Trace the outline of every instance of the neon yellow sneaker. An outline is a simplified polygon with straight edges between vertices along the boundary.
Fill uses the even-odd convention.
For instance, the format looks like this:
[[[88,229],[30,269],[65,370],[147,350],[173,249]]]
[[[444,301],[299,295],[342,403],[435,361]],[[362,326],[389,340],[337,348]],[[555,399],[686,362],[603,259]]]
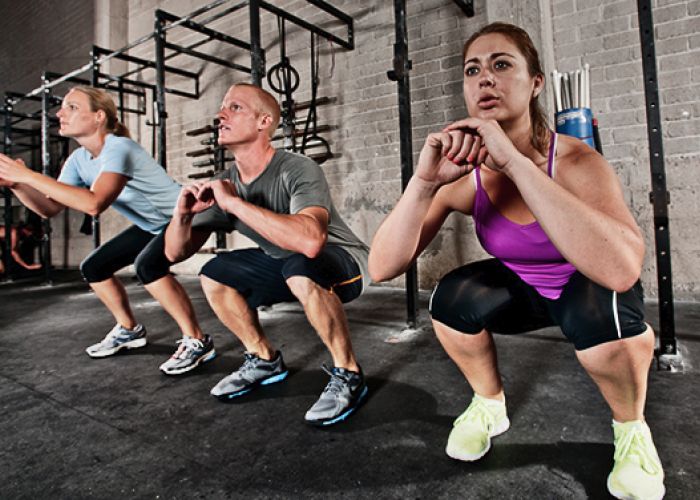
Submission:
[[[608,477],[607,486],[610,493],[618,499],[633,500],[660,500],[665,495],[664,474],[648,425],[644,421],[637,420],[623,423],[613,421],[615,451],[614,458],[614,466]]]
[[[448,438],[446,449],[447,455],[455,459],[465,461],[474,461],[484,456],[491,447],[491,437],[497,436],[508,430],[510,423],[506,413],[506,406],[504,402],[485,398],[475,394],[469,406],[464,413],[454,421],[453,428]]]

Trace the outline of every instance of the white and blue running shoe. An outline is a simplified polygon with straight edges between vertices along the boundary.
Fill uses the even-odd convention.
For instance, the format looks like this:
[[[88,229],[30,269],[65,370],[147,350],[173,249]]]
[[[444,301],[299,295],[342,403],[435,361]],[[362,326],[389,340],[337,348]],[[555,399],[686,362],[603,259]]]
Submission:
[[[104,337],[104,339],[100,342],[92,345],[86,348],[86,353],[93,358],[100,358],[110,356],[116,353],[123,348],[132,349],[142,347],[146,345],[146,330],[144,326],[139,323],[134,329],[129,330],[118,324]]]
[[[185,373],[197,367],[202,363],[212,360],[216,355],[212,339],[209,335],[205,335],[202,340],[186,336],[176,342],[180,345],[175,353],[165,362],[160,366],[160,370],[167,375],[177,375]]]
[[[288,376],[288,371],[283,361],[281,353],[277,351],[274,360],[264,360],[252,353],[248,352],[244,353],[245,358],[243,363],[240,368],[224,378],[213,388],[211,389],[210,393],[221,400],[226,400],[241,396],[262,385],[266,385],[282,381]]]
[[[331,378],[318,400],[308,411],[305,416],[306,423],[317,426],[328,426],[343,421],[357,410],[367,396],[368,390],[362,372],[354,372],[341,368],[334,367],[330,369],[324,364],[322,368]]]

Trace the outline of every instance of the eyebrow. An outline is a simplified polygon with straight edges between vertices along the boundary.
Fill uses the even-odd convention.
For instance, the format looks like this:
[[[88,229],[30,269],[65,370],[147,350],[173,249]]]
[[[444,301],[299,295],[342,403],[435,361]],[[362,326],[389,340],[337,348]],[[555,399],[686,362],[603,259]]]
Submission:
[[[494,53],[489,55],[488,58],[492,60],[502,56],[506,56],[515,59],[515,56],[509,53],[505,52],[497,52],[499,53]],[[464,62],[464,65],[474,62],[478,62],[478,58],[474,57],[469,59]]]

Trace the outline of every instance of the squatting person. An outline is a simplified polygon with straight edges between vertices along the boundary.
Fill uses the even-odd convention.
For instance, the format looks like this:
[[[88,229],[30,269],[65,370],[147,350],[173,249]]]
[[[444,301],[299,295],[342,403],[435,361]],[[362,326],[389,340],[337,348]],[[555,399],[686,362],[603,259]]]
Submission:
[[[170,263],[164,256],[164,230],[169,221],[181,189],[139,144],[130,139],[128,129],[118,121],[116,105],[107,93],[99,89],[78,86],[68,92],[57,115],[60,122],[59,134],[72,138],[80,145],[67,159],[57,180],[27,168],[24,163],[0,154],[0,185],[8,186],[22,203],[42,217],[52,217],[68,207],[96,217],[112,206],[133,224],[128,228],[90,253],[80,265],[82,275],[116,320],[116,326],[99,342],[85,349],[92,358],[111,356],[121,350],[146,346],[146,328],[135,320],[124,286],[114,274],[120,269],[133,263],[139,279],[150,293],[175,320],[183,336],[174,355],[159,367],[164,373],[172,375],[183,373],[216,356],[212,340],[201,332],[191,303],[184,289],[169,271]]]
[[[644,414],[648,372],[653,354],[654,332],[643,320],[643,301],[640,277],[644,252],[643,237],[625,202],[615,172],[602,156],[577,139],[551,132],[537,99],[546,84],[537,53],[528,34],[512,24],[494,23],[478,31],[464,44],[464,96],[469,117],[428,135],[407,189],[374,238],[369,261],[371,277],[380,282],[402,274],[432,240],[451,211],[472,216],[479,242],[494,258],[461,266],[444,276],[434,290],[429,307],[434,329],[446,352],[462,372],[475,393],[469,407],[454,422],[445,450],[451,458],[468,461],[480,459],[490,449],[491,439],[510,428],[492,333],[517,333],[557,324],[575,347],[578,360],[597,385],[612,412],[615,449],[614,466],[607,480],[609,492],[619,498],[662,498],[664,474]]]
[[[325,177],[319,166],[309,158],[274,148],[270,141],[280,119],[280,105],[270,93],[250,84],[235,84],[226,93],[219,114],[219,144],[233,153],[235,165],[212,180],[183,188],[171,223],[166,232],[166,254],[170,260],[179,261],[192,255],[214,230],[238,231],[252,239],[260,247],[220,253],[201,269],[201,281],[204,292],[214,312],[242,343],[245,349],[244,362],[240,368],[224,378],[211,390],[211,394],[221,399],[238,397],[259,386],[281,381],[289,374],[281,355],[264,334],[258,319],[257,306],[299,300],[309,321],[332,355],[333,367],[324,367],[331,379],[320,397],[304,416],[313,425],[329,425],[344,419],[355,410],[368,393],[365,380],[352,348],[346,316],[342,304],[358,297],[366,284],[368,248],[352,232],[340,217],[332,202]]]

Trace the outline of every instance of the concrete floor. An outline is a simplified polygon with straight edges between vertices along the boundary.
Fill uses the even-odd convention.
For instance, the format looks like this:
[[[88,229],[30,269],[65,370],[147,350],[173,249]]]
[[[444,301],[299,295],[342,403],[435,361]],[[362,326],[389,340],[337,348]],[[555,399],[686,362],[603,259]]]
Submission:
[[[360,411],[344,423],[324,431],[304,425],[303,416],[328,381],[319,366],[330,359],[296,304],[284,305],[262,314],[263,326],[283,353],[292,373],[285,382],[259,390],[228,405],[211,398],[208,389],[242,362],[241,348],[216,320],[194,278],[181,278],[190,293],[205,331],[214,336],[219,357],[193,373],[173,378],[162,375],[157,367],[173,352],[178,333],[173,322],[138,284],[127,278],[128,288],[137,317],[149,328],[149,346],[102,360],[89,359],[83,348],[101,338],[112,326],[111,318],[74,272],[59,272],[51,288],[31,279],[0,283],[0,350],[3,362],[0,368],[0,498],[183,498],[608,498],[604,483],[612,464],[613,447],[609,413],[600,395],[576,361],[573,349],[555,328],[497,340],[512,425],[483,460],[470,464],[450,460],[443,451],[453,419],[463,411],[472,395],[463,378],[443,352],[429,328],[400,343],[386,342],[402,330],[404,314],[403,291],[374,287],[347,308],[355,347],[368,379],[370,398]],[[698,498],[700,487],[698,440],[700,433],[700,377],[692,365],[700,353],[700,304],[677,304],[676,328],[687,368],[682,374],[651,370],[647,414],[666,472],[667,499]],[[650,306],[650,323],[656,322],[656,311]]]

